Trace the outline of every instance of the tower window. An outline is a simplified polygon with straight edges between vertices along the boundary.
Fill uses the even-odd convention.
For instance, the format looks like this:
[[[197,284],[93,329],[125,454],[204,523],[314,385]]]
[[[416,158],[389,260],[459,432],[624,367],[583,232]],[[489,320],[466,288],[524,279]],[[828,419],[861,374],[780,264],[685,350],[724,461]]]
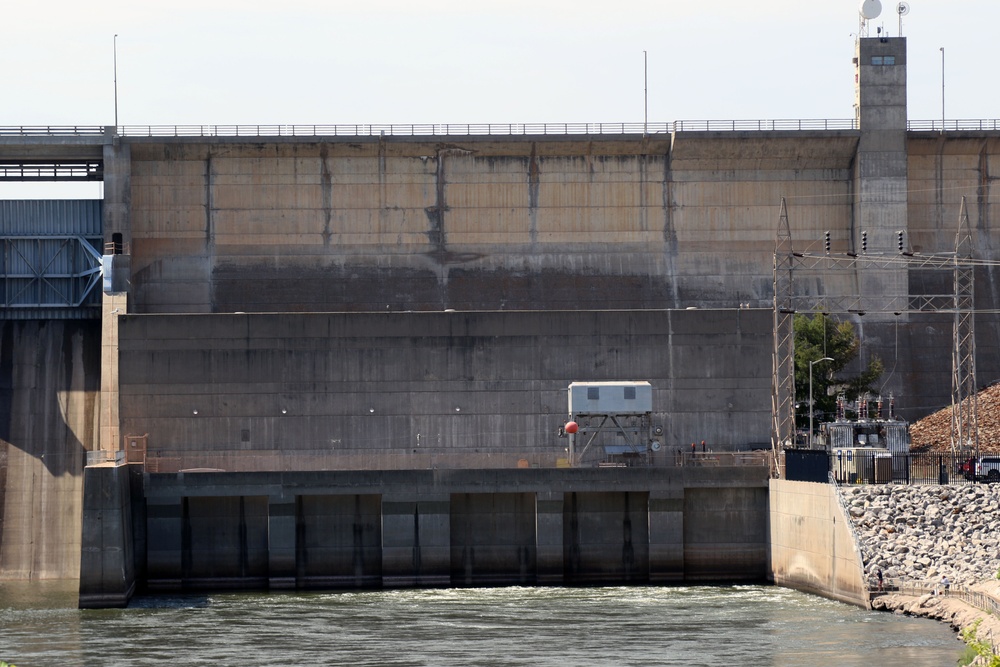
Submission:
[[[888,56],[871,56],[871,64],[874,66],[891,65],[895,65],[895,56],[890,55]]]
[[[624,387],[624,400],[635,400],[636,396],[636,391],[635,387]]]

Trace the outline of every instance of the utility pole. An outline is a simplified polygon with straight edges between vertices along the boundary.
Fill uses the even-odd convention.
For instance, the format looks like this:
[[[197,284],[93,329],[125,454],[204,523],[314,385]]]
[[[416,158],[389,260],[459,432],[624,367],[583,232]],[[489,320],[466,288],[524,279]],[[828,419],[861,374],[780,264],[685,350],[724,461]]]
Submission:
[[[643,50],[644,58],[644,130],[643,135],[646,136],[648,132],[648,64],[647,51]]]
[[[941,92],[942,120],[942,132],[945,132],[945,51],[944,47],[940,47],[941,57]]]
[[[117,77],[117,34],[115,34],[113,41],[113,57],[114,79],[114,113],[116,132],[117,135],[118,119],[118,100]]]

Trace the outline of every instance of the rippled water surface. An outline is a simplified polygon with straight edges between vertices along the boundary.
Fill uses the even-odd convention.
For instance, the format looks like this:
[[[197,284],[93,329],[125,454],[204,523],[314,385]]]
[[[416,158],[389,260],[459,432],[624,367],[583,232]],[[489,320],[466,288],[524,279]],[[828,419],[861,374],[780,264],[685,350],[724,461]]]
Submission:
[[[112,666],[179,665],[414,665],[675,665],[794,666],[813,665],[913,667],[954,665],[962,647],[948,627],[938,622],[871,612],[778,587],[512,588],[419,590],[352,593],[222,594],[137,598],[124,610],[75,610],[75,589],[61,584],[0,584],[0,658],[23,667],[90,665]]]

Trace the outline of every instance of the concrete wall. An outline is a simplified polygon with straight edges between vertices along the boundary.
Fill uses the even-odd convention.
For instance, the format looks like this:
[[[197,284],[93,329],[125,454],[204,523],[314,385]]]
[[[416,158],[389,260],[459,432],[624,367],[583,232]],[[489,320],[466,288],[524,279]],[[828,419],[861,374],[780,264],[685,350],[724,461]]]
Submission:
[[[144,553],[144,545],[133,530],[133,509],[135,496],[142,493],[141,480],[133,487],[134,479],[140,471],[136,466],[124,466],[109,463],[85,467],[84,474],[83,527],[79,566],[80,579],[79,608],[125,607],[135,590],[136,576],[136,553]]]
[[[6,321],[0,324],[0,579],[77,578],[80,562],[82,475],[86,451],[96,448],[99,404],[100,323],[87,321]]]
[[[1000,139],[995,133],[973,132],[957,135],[927,132],[910,134],[907,144],[908,166],[908,241],[915,252],[930,252],[932,248],[953,247],[960,220],[961,200],[965,197],[970,223],[975,233],[973,251],[976,257],[996,260],[1000,251],[996,238],[1000,189],[993,187],[1000,176]],[[994,382],[1000,375],[1000,319],[986,314],[976,317],[977,376],[981,387]],[[933,339],[943,331],[950,335],[951,323],[946,317],[935,321],[927,317],[919,319],[924,325],[923,331],[914,331],[912,367],[918,367],[940,355],[940,347],[933,346]],[[985,310],[995,309],[1000,301],[1000,266],[983,266],[975,271],[975,307]],[[911,272],[911,290],[918,287],[930,293],[946,293],[952,289],[950,276]],[[950,388],[950,368],[937,363],[937,376],[926,375],[929,386]],[[943,405],[939,400],[931,405]]]
[[[142,475],[137,465],[88,467],[80,599],[82,607],[121,606],[136,587],[159,591],[207,589],[374,588],[378,587],[645,583],[764,580],[864,607],[869,603],[855,542],[832,485],[769,479],[767,467],[649,469],[645,468],[233,473],[199,472]]]
[[[636,468],[415,471],[355,471],[284,473],[212,473],[145,474],[145,548],[136,548],[136,572],[146,572],[139,583],[157,591],[205,588],[343,588],[614,583],[619,584],[670,581],[761,581],[767,576],[767,467],[643,469]],[[89,522],[84,535],[100,529],[100,522]],[[81,586],[98,589],[98,582],[81,580]],[[96,568],[85,568],[88,578],[101,574]]]
[[[863,57],[880,48],[896,54],[897,67],[860,67],[867,82],[863,132],[680,132],[670,137],[461,137],[442,142],[410,137],[271,139],[264,143],[231,138],[126,139],[130,149],[110,156],[129,165],[114,170],[131,198],[127,220],[133,242],[133,310],[138,313],[588,309],[771,306],[772,261],[780,198],[786,197],[795,249],[821,251],[823,233],[829,230],[835,254],[857,249],[861,231],[868,231],[870,251],[895,253],[895,230],[905,229],[908,248],[928,253],[953,250],[960,196],[970,196],[970,220],[978,232],[977,256],[993,259],[991,182],[1000,140],[988,133],[959,133],[943,138],[905,132],[905,53],[899,40],[869,40]],[[913,419],[948,403],[950,367],[939,346],[950,346],[950,325],[928,316],[871,315],[850,318],[865,335],[864,362],[877,355],[892,369],[885,391],[895,393],[901,415]],[[798,284],[798,290],[829,293],[933,293],[926,275],[892,270],[845,272]],[[977,341],[980,385],[1000,378],[1000,325],[980,317]],[[996,300],[995,269],[983,269],[977,277],[977,302],[986,309]]]
[[[522,457],[531,465],[554,466],[569,444],[555,435],[567,416],[567,386],[574,380],[648,379],[654,387],[653,407],[665,429],[660,458],[672,460],[677,448],[704,440],[715,450],[765,446],[769,439],[770,312],[750,309],[723,311],[552,312],[185,315],[130,315],[119,318],[120,394],[123,433],[148,436],[149,459],[158,459],[158,470],[205,467],[229,470],[339,468],[514,467]]]
[[[743,301],[761,306],[769,300],[771,257],[780,196],[801,197],[797,220],[817,238],[816,229],[835,229],[841,238],[850,227],[851,164],[857,142],[856,132],[687,134],[657,137],[459,137],[444,142],[413,137],[248,141],[217,139],[130,139],[131,230],[136,312],[540,309],[731,307]]]
[[[836,498],[836,488],[829,484],[780,480],[770,480],[769,496],[770,512],[770,566],[774,583],[783,586],[816,594],[865,607],[869,605],[866,585],[863,579],[862,566],[847,519]]]

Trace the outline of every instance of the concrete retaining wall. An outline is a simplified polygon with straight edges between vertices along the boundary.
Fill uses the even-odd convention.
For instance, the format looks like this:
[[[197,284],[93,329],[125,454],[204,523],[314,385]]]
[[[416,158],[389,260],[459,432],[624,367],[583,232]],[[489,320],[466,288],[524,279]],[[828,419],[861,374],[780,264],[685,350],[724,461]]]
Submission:
[[[573,584],[629,584],[708,581],[760,581],[770,577],[776,584],[867,607],[868,597],[852,535],[831,485],[767,479],[767,468],[609,469],[319,472],[303,473],[190,473],[142,475],[140,466],[88,467],[80,607],[122,606],[137,586],[156,591],[204,589],[280,589]]]
[[[516,467],[521,458],[528,465],[552,467],[566,455],[567,440],[555,437],[567,414],[567,387],[572,380],[650,380],[657,422],[665,428],[658,457],[671,462],[678,449],[703,440],[715,451],[769,446],[771,312],[746,309],[721,311],[395,313],[335,314],[130,315],[119,318],[120,406],[124,434],[148,435],[150,469],[164,471],[201,467],[229,470],[265,470]]]
[[[850,234],[852,166],[858,132],[682,133],[672,136],[450,137],[444,141],[413,137],[366,137],[254,141],[205,138],[128,139],[131,178],[130,227],[137,312],[476,310],[732,307],[745,300],[758,307],[769,301],[773,242],[781,196],[801,197],[796,221],[815,239],[824,228],[836,230],[838,241]]]
[[[86,452],[96,447],[99,401],[100,353],[100,323],[91,321],[31,320],[0,322],[0,579],[53,579],[78,577],[80,562],[81,501],[83,490],[82,474]]]
[[[284,473],[211,473],[145,474],[144,545],[136,547],[134,570],[142,574],[138,585],[160,591],[231,588],[257,589],[566,584],[621,584],[675,581],[762,581],[767,576],[767,467],[736,468],[395,471]],[[127,587],[127,564],[127,493],[113,491],[110,486],[129,484],[123,467],[88,468],[88,485],[81,604],[118,604]]]
[[[108,158],[129,163],[113,172],[128,173],[127,235],[133,247],[133,310],[140,313],[461,310],[597,310],[609,309],[771,307],[773,254],[781,197],[786,197],[795,250],[819,252],[828,230],[834,254],[857,250],[861,231],[869,232],[869,252],[895,254],[895,230],[904,229],[907,249],[925,253],[953,251],[962,195],[968,196],[978,258],[995,258],[990,231],[996,203],[990,187],[1000,143],[995,133],[907,134],[900,125],[893,150],[896,180],[891,216],[878,197],[859,196],[859,177],[879,168],[885,147],[876,140],[860,152],[861,131],[679,132],[670,137],[455,137],[443,142],[414,137],[291,138],[252,142],[236,138],[126,139],[129,150]],[[950,400],[948,357],[937,352],[950,344],[950,323],[927,316],[891,315],[848,316],[864,335],[863,362],[877,355],[895,372],[886,379],[902,416],[914,419]],[[847,270],[798,282],[798,289],[815,293],[950,293],[949,276],[939,289],[927,272],[884,276]],[[1000,328],[979,322],[977,364],[981,385],[1000,377]],[[992,308],[1000,279],[995,267],[978,270],[976,298],[981,307]]]
[[[775,584],[824,596],[864,607],[869,607],[867,588],[863,578],[861,563],[848,522],[836,497],[836,488],[830,484],[781,480],[771,480],[769,489],[770,521],[771,572]]]
[[[141,484],[133,489],[134,481],[141,481],[141,471],[135,466],[123,466],[110,463],[85,468],[84,475],[85,494],[83,502],[83,522],[80,570],[79,608],[124,607],[135,591],[136,573],[136,544],[133,521],[134,492],[141,494]]]

